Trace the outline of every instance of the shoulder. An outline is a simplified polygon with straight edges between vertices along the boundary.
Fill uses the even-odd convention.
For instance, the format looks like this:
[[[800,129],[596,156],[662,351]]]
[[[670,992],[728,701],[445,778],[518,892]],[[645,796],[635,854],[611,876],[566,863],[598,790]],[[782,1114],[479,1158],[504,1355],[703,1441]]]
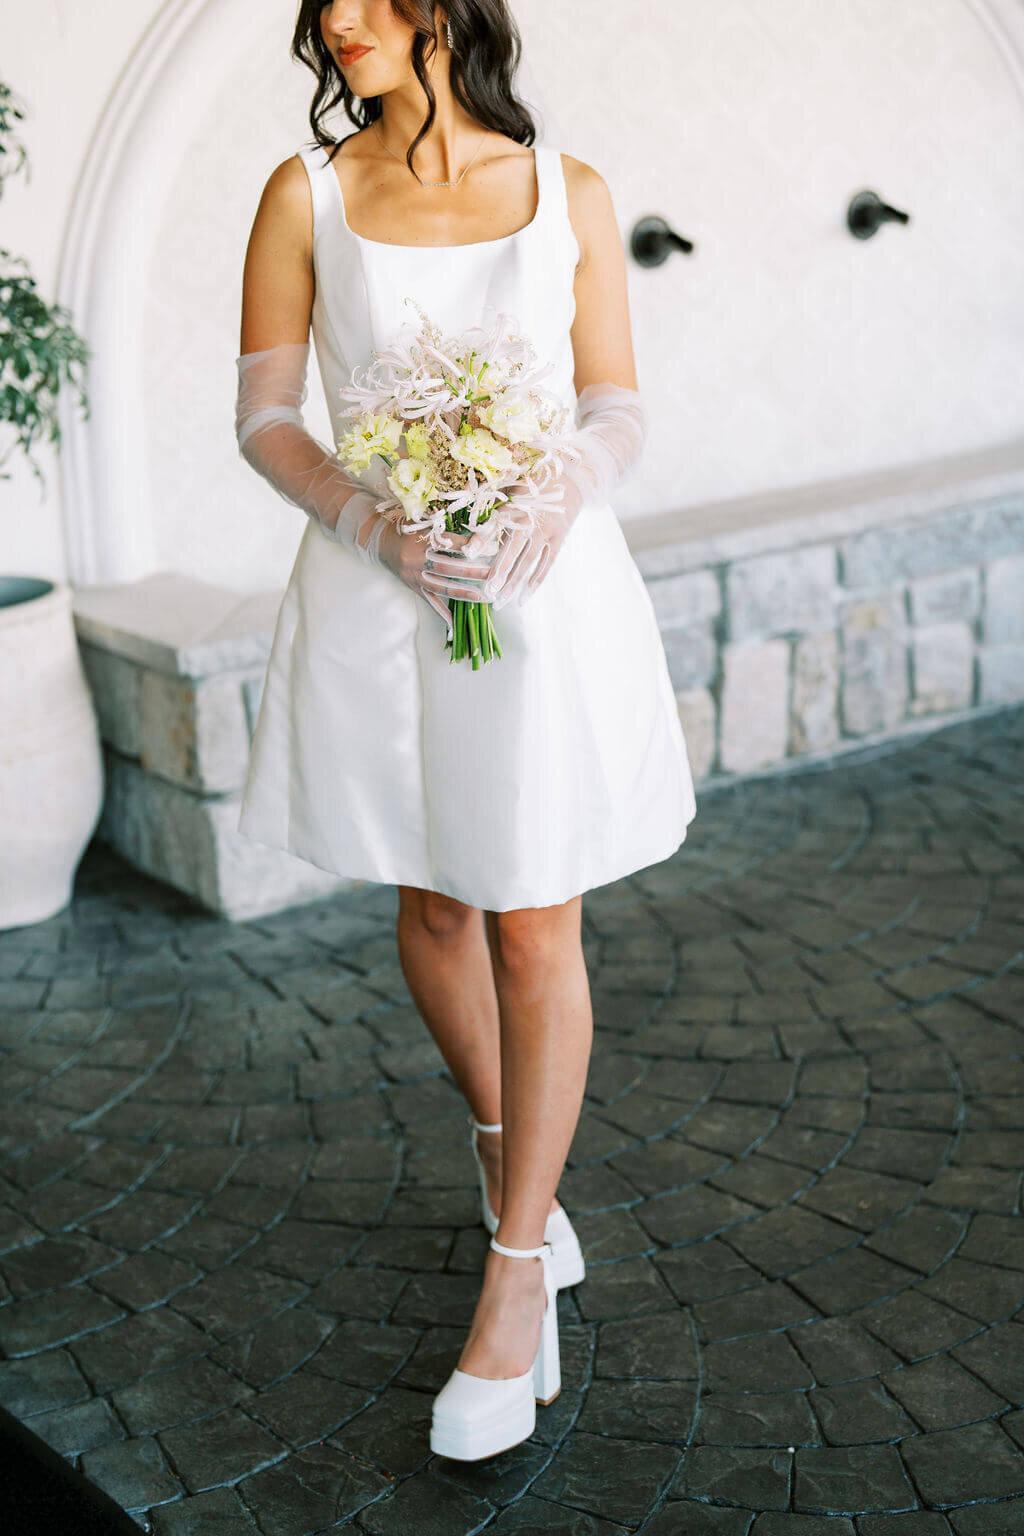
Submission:
[[[570,198],[579,203],[582,212],[587,206],[601,207],[611,205],[611,194],[605,179],[597,169],[588,163],[562,151],[561,158],[567,188]]]
[[[286,201],[299,197],[308,186],[308,173],[301,155],[297,152],[278,164],[271,172],[267,179],[264,191],[275,199]]]
[[[278,164],[270,173],[265,183],[260,202],[260,213],[277,221],[294,221],[299,224],[306,224],[312,217],[312,198],[308,172],[300,155],[296,153]]]
[[[581,253],[581,266],[593,252],[610,239],[620,243],[617,218],[610,189],[602,174],[591,164],[563,152],[561,158],[565,182],[568,213]]]
[[[300,213],[309,210],[311,201],[310,188],[310,173],[300,153],[296,152],[278,164],[269,175],[264,188],[263,198],[284,209]],[[327,146],[309,146],[317,155],[351,158],[361,153],[369,130],[362,130]],[[315,163],[318,170],[327,161],[318,158]]]
[[[258,213],[259,220],[308,243],[312,235],[314,197],[311,182],[311,168],[305,163],[301,154],[296,152],[275,166],[267,178],[261,195]],[[333,154],[336,159],[339,152],[334,144],[324,148],[311,145],[318,157],[315,163],[317,168],[327,163],[319,158],[323,154]]]
[[[312,254],[314,235],[314,196],[311,173],[300,154],[296,152],[276,165],[267,176],[260,196],[253,227],[253,240],[278,256],[285,252],[295,251],[310,259]],[[317,148],[318,158],[322,152]]]

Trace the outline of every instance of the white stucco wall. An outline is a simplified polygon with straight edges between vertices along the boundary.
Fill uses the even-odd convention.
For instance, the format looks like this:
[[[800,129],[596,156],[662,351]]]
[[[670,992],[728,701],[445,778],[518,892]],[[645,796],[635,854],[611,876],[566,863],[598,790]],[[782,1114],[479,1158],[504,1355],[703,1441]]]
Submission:
[[[1024,380],[1024,287],[1017,276],[1024,235],[1024,108],[1020,56],[1022,0],[831,0],[826,12],[811,0],[622,0],[610,30],[585,1],[516,0],[515,9],[540,86],[556,111],[548,140],[596,165],[612,186],[624,239],[639,216],[659,212],[698,247],[651,273],[630,262],[630,295],[638,368],[654,429],[642,469],[615,499],[622,517],[693,507],[996,445],[1019,433]],[[103,353],[96,370],[97,418],[60,476],[52,453],[40,452],[48,473],[47,499],[16,459],[14,480],[0,483],[0,568],[103,581],[171,567],[242,588],[283,583],[303,522],[236,458],[231,426],[242,254],[261,186],[272,166],[306,140],[310,75],[286,57],[294,10],[266,0],[105,0],[87,8],[45,0],[0,14],[0,69],[32,113],[24,126],[33,179],[11,182],[0,203],[1,243],[28,256],[47,297],[75,276],[66,249],[75,191],[97,172],[88,145],[99,130],[110,144],[81,322]],[[853,241],[843,224],[849,198],[868,186],[912,216],[868,242]],[[106,111],[112,98],[131,102],[131,130],[119,145]],[[162,51],[186,8],[193,20],[170,54]],[[314,394],[308,422],[322,433],[327,417]],[[134,74],[148,83],[134,99],[125,89]]]
[[[0,11],[0,73],[24,103],[28,115],[20,130],[29,154],[29,173],[10,179],[0,200],[0,245],[28,258],[43,297],[52,304],[56,296],[59,263],[74,189],[88,143],[135,41],[159,10],[161,0],[103,0],[85,7],[62,0],[35,0],[31,6],[5,5]],[[67,568],[56,452],[43,445],[34,453],[47,478],[42,489],[20,455],[11,456],[5,467],[13,479],[0,482],[0,570],[66,577]]]

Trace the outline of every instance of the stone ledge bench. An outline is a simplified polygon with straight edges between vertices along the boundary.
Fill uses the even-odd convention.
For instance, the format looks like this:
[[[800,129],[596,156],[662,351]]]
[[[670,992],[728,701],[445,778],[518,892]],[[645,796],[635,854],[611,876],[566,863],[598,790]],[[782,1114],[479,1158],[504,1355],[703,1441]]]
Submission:
[[[1024,442],[1022,438],[989,450],[639,519],[624,524],[631,551],[647,582],[658,618],[696,778],[709,783],[825,756],[1024,699]]]
[[[706,787],[746,775],[798,765],[1024,699],[1024,444],[1024,439],[996,450],[630,521],[622,524],[658,616],[695,779]],[[224,915],[243,919],[365,883],[328,874],[290,855],[258,844],[236,832],[239,802],[281,590],[244,594],[175,572],[160,572],[135,582],[75,588],[74,621],[103,736],[108,789],[97,834],[137,866]]]
[[[182,890],[213,911],[237,919],[257,916],[363,883],[333,876],[287,853],[258,844],[237,832],[239,805],[281,591],[243,594],[175,572],[159,572],[134,582],[76,587],[73,607],[80,652],[95,704],[103,743],[106,789],[97,835],[142,870]]]

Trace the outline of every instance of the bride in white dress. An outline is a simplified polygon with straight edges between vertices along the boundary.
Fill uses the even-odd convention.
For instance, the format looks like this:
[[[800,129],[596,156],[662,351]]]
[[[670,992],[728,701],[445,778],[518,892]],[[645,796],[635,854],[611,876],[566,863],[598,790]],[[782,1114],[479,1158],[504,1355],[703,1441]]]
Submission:
[[[433,1403],[432,1449],[472,1461],[518,1443],[534,1431],[536,1406],[559,1392],[556,1289],[584,1278],[579,1242],[555,1193],[579,1116],[592,1041],[592,1014],[581,940],[582,892],[665,859],[681,844],[697,805],[658,623],[607,493],[638,461],[647,430],[630,337],[624,248],[607,184],[593,167],[536,139],[533,119],[512,88],[520,37],[503,1],[384,0],[302,1],[293,45],[322,81],[311,117],[317,139],[273,170],[252,226],[244,271],[236,427],[241,453],[307,519],[275,629],[238,826],[245,835],[341,874],[399,887],[398,945],[405,982],[472,1111],[483,1220],[492,1234],[479,1301],[457,1364]],[[414,317],[407,295],[448,335],[508,313],[553,371],[544,384],[569,407],[580,460],[564,462],[560,506],[514,534],[452,535],[448,554],[375,511],[383,479],[354,480],[302,424],[310,330],[336,436],[343,430],[339,389]],[[478,670],[451,662],[443,643],[450,596],[492,602],[503,655]],[[322,126],[326,102],[342,101],[357,130],[337,144]]]

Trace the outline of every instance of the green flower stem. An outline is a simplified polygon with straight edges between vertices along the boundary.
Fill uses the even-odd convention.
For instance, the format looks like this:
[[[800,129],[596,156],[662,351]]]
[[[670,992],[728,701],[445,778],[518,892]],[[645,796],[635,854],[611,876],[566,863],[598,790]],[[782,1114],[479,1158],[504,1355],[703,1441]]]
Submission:
[[[451,647],[450,665],[468,657],[476,671],[481,665],[503,654],[494,625],[491,605],[449,598],[449,608],[452,615],[453,625],[452,636],[445,639],[445,648]]]

